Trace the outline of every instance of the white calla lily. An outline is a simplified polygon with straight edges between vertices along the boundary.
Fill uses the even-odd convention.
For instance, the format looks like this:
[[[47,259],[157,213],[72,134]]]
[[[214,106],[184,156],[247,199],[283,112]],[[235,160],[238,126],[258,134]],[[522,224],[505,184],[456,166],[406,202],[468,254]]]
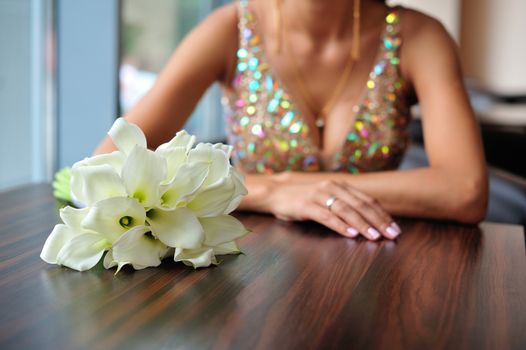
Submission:
[[[86,217],[90,209],[86,208],[79,209],[67,206],[59,210],[59,214],[61,218],[65,225],[75,230],[79,231],[83,230],[81,224],[82,220]]]
[[[109,269],[118,265],[118,263],[114,260],[112,252],[112,249],[109,249],[103,259],[103,265],[105,269]],[[119,267],[118,267],[118,271],[123,266],[125,265],[123,264]]]
[[[219,215],[221,216],[200,218],[199,221],[204,230],[205,236],[204,245],[209,246],[217,246],[234,240],[245,235],[249,232],[239,220],[229,215]]]
[[[89,269],[96,265],[100,260],[104,252],[111,247],[111,243],[104,237],[95,233],[82,233],[68,241],[61,249],[56,259],[56,263],[80,271],[84,271]]]
[[[116,241],[120,236],[133,227],[145,225],[146,212],[143,206],[138,203],[135,199],[126,197],[115,197],[97,202],[89,211],[81,223],[82,228],[101,233],[106,236],[110,242]]]
[[[127,155],[131,153],[136,145],[140,146],[142,148],[146,148],[147,146],[145,135],[139,127],[126,121],[124,118],[119,118],[115,120],[115,121],[108,134],[112,139],[113,143],[117,146],[120,151]]]
[[[155,237],[168,246],[172,247],[191,248],[196,248],[200,247],[205,238],[203,228],[197,218],[189,208],[180,208],[172,210],[165,210],[157,208],[148,211],[147,220]]]
[[[115,170],[117,174],[120,174],[125,160],[126,156],[123,152],[119,151],[113,151],[112,153],[96,155],[82,160],[74,164],[73,167],[87,166],[102,165],[108,165],[112,166]]]
[[[236,209],[239,205],[242,199],[248,194],[248,190],[246,188],[244,184],[244,175],[240,172],[234,168],[230,169],[231,178],[233,182],[234,186],[232,197],[229,204],[225,210],[223,214],[229,214]]]
[[[182,262],[188,266],[193,266],[194,268],[211,266],[209,265],[213,264],[217,264],[213,249],[208,247],[204,247],[196,249],[188,249],[176,248],[174,255],[174,261],[178,262]]]
[[[56,225],[51,233],[46,240],[40,256],[45,262],[52,264],[57,264],[57,258],[59,254],[61,249],[71,240],[78,235],[78,232],[67,226],[63,224]]]
[[[221,215],[227,210],[232,198],[232,191],[234,187],[233,183],[230,179],[226,178],[219,183],[203,191],[198,192],[192,200],[188,203],[187,207],[193,211],[197,217],[208,217]]]
[[[83,234],[88,233],[94,234],[96,233],[82,228],[81,223],[88,213],[89,212],[89,208],[78,209],[70,207],[65,207],[60,210],[60,216],[64,224],[57,224],[46,240],[40,256],[43,260],[51,264],[57,264],[59,254],[64,247],[74,238]]]
[[[230,213],[240,201],[243,196],[246,195],[247,191],[239,175],[234,168],[230,168],[229,175],[216,184],[198,192],[192,200],[186,205],[199,217],[208,217],[221,215]]]
[[[214,254],[217,255],[237,254],[241,253],[241,252],[235,241],[230,241],[232,242],[227,242],[213,247]]]
[[[170,141],[159,146],[156,151],[163,151],[169,149],[175,148],[182,147],[186,150],[186,154],[192,148],[195,142],[196,138],[195,136],[189,134],[184,130],[177,132],[176,134]]]
[[[158,266],[161,262],[161,258],[165,256],[166,252],[169,248],[164,244],[150,234],[150,228],[145,226],[138,226],[131,229],[121,236],[113,245],[110,257],[113,261],[108,261],[105,263],[109,266],[116,263],[120,268],[126,264],[132,264],[135,269]]]
[[[199,144],[188,153],[188,163],[201,162],[205,162],[211,165],[210,167],[208,175],[203,185],[206,189],[206,187],[214,186],[219,183],[227,177],[229,173],[229,169],[231,168],[227,155],[221,148],[215,147],[211,144],[207,143],[208,144]]]
[[[123,182],[119,175],[112,166],[103,163],[102,165],[82,166],[73,167],[71,174],[71,190],[76,199],[88,206],[90,206],[101,200],[114,197],[126,196],[127,192]]]
[[[230,158],[233,148],[231,145],[226,145],[221,143],[217,143],[213,145],[214,150],[215,149],[219,149],[223,151],[228,159]]]
[[[124,182],[129,196],[136,199],[145,207],[152,207],[160,204],[160,185],[166,176],[166,160],[154,152],[142,147],[136,146],[130,154],[123,167],[122,176]]]
[[[83,210],[68,207],[61,210],[60,215],[64,224],[57,224],[47,239],[41,252],[41,258],[48,263],[63,265],[82,272],[96,265],[106,251],[103,263],[105,268],[117,267],[117,272],[127,263],[137,269],[160,265],[162,259],[170,255],[176,260],[196,268],[217,264],[216,255],[225,254],[236,254],[240,252],[235,240],[249,232],[240,222],[228,214],[234,210],[246,194],[243,175],[232,167],[228,161],[233,147],[221,144],[198,144],[194,149],[195,137],[183,131],[178,132],[174,138],[153,151],[147,149],[146,139],[139,127],[120,118],[115,121],[109,133],[119,150],[112,153],[87,158],[74,164],[71,171],[71,198],[86,206]]]
[[[162,187],[161,207],[165,209],[174,209],[182,202],[186,202],[201,188],[208,174],[209,168],[209,164],[204,162],[197,162],[195,163],[188,163],[183,165],[178,171],[176,175],[170,183]]]
[[[165,159],[167,164],[167,168],[166,177],[162,183],[165,184],[170,183],[174,178],[181,167],[186,164],[187,155],[187,151],[185,147],[175,147],[173,148],[158,149],[154,152],[161,156]]]

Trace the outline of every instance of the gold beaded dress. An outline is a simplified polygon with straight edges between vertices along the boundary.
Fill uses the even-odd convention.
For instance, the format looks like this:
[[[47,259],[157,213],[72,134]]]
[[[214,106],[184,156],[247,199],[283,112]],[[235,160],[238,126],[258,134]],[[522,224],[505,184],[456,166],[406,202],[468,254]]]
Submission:
[[[246,173],[270,173],[286,171],[342,171],[357,173],[395,169],[399,166],[409,142],[409,131],[411,89],[401,75],[399,67],[399,50],[402,42],[399,29],[399,8],[392,8],[386,16],[377,55],[360,99],[350,112],[353,122],[342,148],[333,157],[330,168],[324,168],[319,149],[313,141],[311,130],[296,107],[293,99],[278,78],[274,76],[263,47],[248,0],[239,0],[239,47],[237,53],[237,63],[231,89],[225,90],[223,100],[228,142],[233,146],[232,159],[235,166]]]

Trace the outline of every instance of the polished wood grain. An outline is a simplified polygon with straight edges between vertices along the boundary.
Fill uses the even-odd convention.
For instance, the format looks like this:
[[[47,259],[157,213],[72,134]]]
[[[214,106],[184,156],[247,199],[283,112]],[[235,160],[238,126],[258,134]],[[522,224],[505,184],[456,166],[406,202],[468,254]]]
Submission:
[[[254,232],[239,241],[244,255],[224,257],[220,267],[195,270],[166,260],[160,267],[137,271],[125,269],[117,275],[98,266],[93,270],[82,273],[46,264],[39,259],[41,247],[54,224],[58,222],[57,207],[48,185],[35,185],[0,194],[0,349],[156,349],[160,348],[213,349],[526,349],[526,260],[523,228],[515,226],[484,223],[478,227],[413,220],[401,221],[405,233],[395,242],[373,242],[345,239],[313,223],[284,223],[267,216],[239,213],[239,218]]]

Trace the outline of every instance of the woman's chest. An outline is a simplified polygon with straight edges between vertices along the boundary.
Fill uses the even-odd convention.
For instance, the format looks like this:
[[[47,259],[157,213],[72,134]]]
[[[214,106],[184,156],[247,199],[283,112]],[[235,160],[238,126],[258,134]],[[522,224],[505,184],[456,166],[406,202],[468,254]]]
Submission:
[[[407,145],[407,124],[409,120],[409,108],[407,101],[408,86],[400,75],[398,51],[401,42],[398,35],[396,16],[389,14],[386,18],[386,27],[373,60],[362,60],[354,70],[353,78],[325,118],[324,129],[317,129],[312,106],[295,93],[291,97],[289,84],[284,84],[283,77],[298,71],[298,67],[284,67],[269,60],[251,21],[240,31],[240,47],[237,53],[238,61],[231,91],[226,93],[225,106],[229,140],[234,147],[233,160],[247,172],[272,172],[290,170],[308,170],[335,169],[356,172],[387,169],[396,166]],[[309,81],[305,78],[306,88],[316,92],[315,97],[321,100],[335,89],[329,77],[318,76],[323,69],[314,68],[308,72]],[[276,65],[282,71],[276,74]],[[331,69],[337,73],[339,69]]]
[[[227,94],[225,113],[230,144],[234,146],[233,158],[236,164],[248,172],[263,172],[337,170],[355,172],[362,172],[391,169],[397,166],[408,144],[407,126],[410,118],[404,83],[398,78],[391,77],[392,81],[381,80],[378,73],[371,75],[361,96],[358,103],[344,100],[335,107],[330,119],[322,130],[317,129],[309,120],[304,118],[291,96],[263,71],[259,80],[252,75],[240,75],[236,77],[238,86],[234,92]],[[319,146],[322,139],[323,147]]]

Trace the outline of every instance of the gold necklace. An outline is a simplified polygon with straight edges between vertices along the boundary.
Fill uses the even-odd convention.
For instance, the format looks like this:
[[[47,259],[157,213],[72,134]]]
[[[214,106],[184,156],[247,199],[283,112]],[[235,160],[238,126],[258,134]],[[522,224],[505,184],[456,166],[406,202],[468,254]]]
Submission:
[[[294,68],[294,74],[297,86],[300,93],[306,106],[315,117],[315,125],[321,130],[325,125],[325,119],[342,93],[350,76],[354,63],[359,59],[360,43],[360,0],[353,0],[353,33],[351,51],[349,58],[346,63],[344,70],[331,96],[318,112],[311,94],[305,83],[305,80],[302,73],[295,55],[291,49],[289,55],[292,60]],[[276,42],[276,52],[281,52],[282,40],[282,15],[281,4],[282,0],[274,0],[275,16],[274,15],[278,36]]]

